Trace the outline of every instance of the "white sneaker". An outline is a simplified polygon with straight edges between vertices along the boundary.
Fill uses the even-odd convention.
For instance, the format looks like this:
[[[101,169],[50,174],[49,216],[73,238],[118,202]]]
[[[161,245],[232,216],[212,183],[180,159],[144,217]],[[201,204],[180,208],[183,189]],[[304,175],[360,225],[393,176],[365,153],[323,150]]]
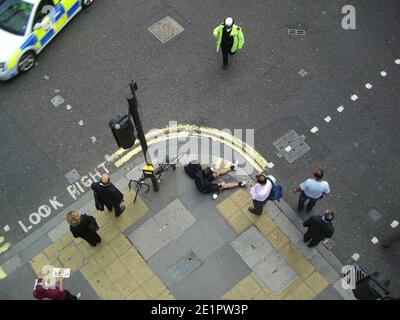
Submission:
[[[231,167],[232,170],[235,171],[238,169],[239,164],[239,160],[236,160],[235,162]]]
[[[76,295],[77,299],[80,300],[81,296],[81,292],[78,292]]]

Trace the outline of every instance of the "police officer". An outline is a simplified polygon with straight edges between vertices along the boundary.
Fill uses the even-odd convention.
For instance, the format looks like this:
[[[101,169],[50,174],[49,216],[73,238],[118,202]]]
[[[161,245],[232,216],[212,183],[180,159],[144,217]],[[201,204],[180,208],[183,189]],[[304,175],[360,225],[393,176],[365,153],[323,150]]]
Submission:
[[[243,32],[241,28],[234,24],[233,18],[227,17],[224,22],[215,28],[213,32],[214,37],[217,39],[217,53],[220,47],[221,47],[223,58],[223,62],[222,69],[225,70],[228,66],[228,54],[235,54],[238,49],[242,49],[244,44],[244,37]]]

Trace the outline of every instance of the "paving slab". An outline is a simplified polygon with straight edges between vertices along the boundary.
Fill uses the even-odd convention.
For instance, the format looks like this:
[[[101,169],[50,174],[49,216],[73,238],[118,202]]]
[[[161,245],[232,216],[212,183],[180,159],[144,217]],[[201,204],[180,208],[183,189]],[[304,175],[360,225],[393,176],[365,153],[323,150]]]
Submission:
[[[218,299],[238,282],[251,272],[250,268],[245,263],[232,247],[228,243],[215,252],[202,263],[202,265],[193,272],[186,278],[174,286],[169,289],[178,300],[207,299]]]
[[[128,236],[129,239],[145,259],[146,260],[150,259],[154,255],[171,241],[166,232],[162,229],[160,227],[154,219],[150,217],[142,226],[135,230],[132,234]]]
[[[257,265],[263,261],[275,250],[271,244],[264,237],[258,230],[256,227],[252,226],[243,233],[236,239],[231,243],[232,246],[235,250],[242,258],[250,268],[254,268]]]
[[[277,252],[273,251],[274,252],[270,253],[266,259],[255,266],[253,270],[260,279],[267,287],[273,294],[277,294],[287,286],[294,280],[297,278],[297,274]]]

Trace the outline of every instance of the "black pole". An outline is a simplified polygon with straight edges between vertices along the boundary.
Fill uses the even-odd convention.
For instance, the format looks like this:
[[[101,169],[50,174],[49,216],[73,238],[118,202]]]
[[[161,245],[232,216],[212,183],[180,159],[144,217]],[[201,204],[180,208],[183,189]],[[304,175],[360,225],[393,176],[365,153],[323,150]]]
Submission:
[[[130,84],[131,96],[128,96],[127,99],[129,106],[129,113],[132,117],[134,122],[138,138],[140,142],[146,163],[148,166],[152,166],[151,160],[149,159],[148,152],[148,147],[143,128],[140,117],[138,108],[138,104],[135,92],[138,88],[136,82],[132,81]],[[159,187],[157,179],[154,174],[150,177],[155,192],[159,191]]]

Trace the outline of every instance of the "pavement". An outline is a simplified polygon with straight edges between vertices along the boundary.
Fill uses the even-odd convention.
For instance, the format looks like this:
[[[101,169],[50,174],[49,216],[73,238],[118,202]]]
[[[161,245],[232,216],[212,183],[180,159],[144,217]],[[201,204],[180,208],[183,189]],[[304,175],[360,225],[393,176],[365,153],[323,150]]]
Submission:
[[[97,0],[90,9],[78,15],[40,55],[37,66],[27,74],[0,85],[0,161],[3,169],[0,184],[0,198],[2,205],[0,232],[0,262],[8,261],[12,252],[39,235],[35,233],[69,207],[80,204],[91,182],[104,172],[116,173],[129,159],[117,162],[106,160],[118,152],[107,124],[114,115],[127,113],[126,94],[131,77],[139,83],[138,97],[146,133],[153,128],[165,128],[170,121],[218,129],[255,129],[254,147],[260,155],[275,165],[270,170],[288,191],[310,176],[312,167],[322,166],[333,193],[317,203],[316,212],[331,208],[336,212],[336,232],[329,248],[345,264],[353,262],[352,256],[359,256],[358,262],[369,273],[380,271],[390,279],[392,295],[400,296],[399,241],[389,249],[381,249],[382,240],[394,231],[390,225],[399,218],[398,183],[400,172],[397,162],[400,153],[398,139],[400,88],[399,65],[395,63],[400,57],[400,6],[398,0],[381,0],[352,1],[357,13],[356,30],[344,30],[341,26],[343,6],[349,4],[346,0],[329,0],[230,1],[226,3],[205,0],[200,3],[181,0],[117,1]],[[232,58],[229,70],[221,71],[221,56],[216,54],[212,30],[228,14],[232,15],[245,32],[245,48]],[[148,28],[168,16],[178,23],[181,32],[163,44]],[[294,209],[298,198],[286,191],[284,200]],[[288,27],[305,30],[305,36],[290,36],[287,32]],[[283,141],[283,150],[275,145],[290,132],[295,142]],[[66,101],[56,108],[50,100],[59,94]],[[303,154],[293,151],[301,141]],[[291,144],[292,151],[282,152]]]
[[[117,219],[113,212],[100,212],[95,209],[91,191],[71,207],[66,208],[50,221],[32,234],[29,240],[8,252],[9,259],[0,266],[1,272],[6,275],[0,282],[1,299],[32,299],[32,286],[36,277],[46,277],[54,267],[70,268],[72,275],[65,282],[65,288],[72,292],[82,292],[82,299],[133,300],[207,299],[262,300],[299,300],[322,299],[326,300],[353,299],[351,291],[342,289],[340,275],[342,264],[323,244],[316,248],[308,248],[302,241],[303,228],[301,218],[282,200],[278,203],[268,202],[261,216],[256,216],[246,211],[252,201],[246,188],[223,191],[214,199],[211,194],[202,194],[196,188],[193,180],[186,175],[180,159],[176,171],[171,168],[163,174],[159,192],[140,192],[134,203],[134,192],[128,188],[129,180],[139,178],[144,164],[142,155],[138,155],[112,176],[112,181],[123,191],[126,211]],[[93,248],[82,240],[73,238],[65,219],[66,213],[71,210],[94,215],[100,227],[101,244]],[[233,158],[225,159],[213,154],[208,163],[219,169],[231,165],[233,160],[238,160],[240,165],[238,170],[222,177],[223,181],[252,180],[257,170],[246,162],[245,154],[235,152],[225,146],[224,154],[232,154]],[[209,143],[210,139],[197,136],[197,141],[201,146]],[[190,159],[204,159],[201,154],[189,153]],[[161,150],[155,143],[151,148]]]

